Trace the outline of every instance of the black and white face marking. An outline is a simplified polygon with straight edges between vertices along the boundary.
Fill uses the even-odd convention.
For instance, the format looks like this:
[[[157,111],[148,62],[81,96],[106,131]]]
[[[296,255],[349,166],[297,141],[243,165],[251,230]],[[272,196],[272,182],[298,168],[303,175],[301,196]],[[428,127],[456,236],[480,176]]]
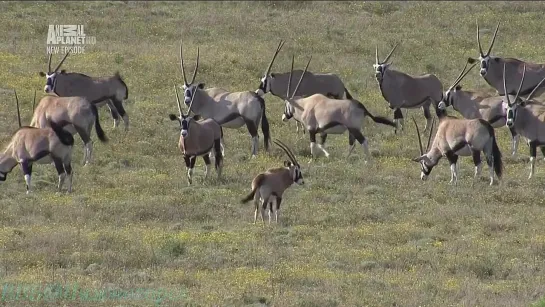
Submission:
[[[433,166],[427,166],[425,162],[423,161],[420,162],[421,166],[421,180],[426,181],[430,174],[433,168]]]
[[[440,110],[444,110],[451,105],[451,89],[448,89],[444,94],[441,101],[439,102],[438,107]]]
[[[182,87],[183,88],[184,96],[184,104],[185,102],[186,106],[189,106],[193,94],[196,89],[196,85],[191,85],[193,84],[187,85],[184,84]]]
[[[378,82],[380,82],[382,81],[382,77],[384,72],[386,68],[387,67],[383,64],[373,64],[373,68],[375,69],[375,77]]]
[[[287,121],[293,117],[294,109],[294,108],[289,102],[285,101],[285,107],[284,112],[282,116],[282,121],[286,122]]]
[[[289,168],[291,175],[292,173],[292,178],[295,183],[299,185],[304,185],[304,181],[302,173],[299,166],[295,165],[289,161],[285,161],[284,164],[284,165]]]
[[[46,84],[44,87],[44,92],[49,93],[54,92],[55,87],[57,79],[56,81],[56,78],[58,73],[54,72],[50,74],[45,74],[46,80]]]
[[[504,107],[506,111],[506,123],[507,127],[512,128],[514,125],[517,113],[518,103],[517,103],[510,106],[504,103]]]
[[[180,119],[181,131],[181,136],[184,137],[188,137],[189,133],[189,126],[190,122],[192,119],[192,117],[186,116],[185,116]]]
[[[263,95],[269,92],[270,92],[271,86],[272,77],[270,74],[264,76],[260,79],[260,83],[259,87],[257,91],[258,94]]]
[[[480,67],[480,75],[483,77],[485,77],[489,68],[490,56],[484,56],[483,58],[482,54],[480,57],[479,55]]]

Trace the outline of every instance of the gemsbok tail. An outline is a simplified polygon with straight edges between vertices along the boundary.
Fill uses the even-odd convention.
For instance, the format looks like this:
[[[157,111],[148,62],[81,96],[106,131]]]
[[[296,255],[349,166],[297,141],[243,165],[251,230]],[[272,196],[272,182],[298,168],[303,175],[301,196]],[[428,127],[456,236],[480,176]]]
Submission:
[[[267,152],[269,150],[270,140],[270,129],[267,117],[266,116],[266,111],[265,102],[264,98],[256,94],[257,99],[260,101],[262,108],[261,128],[264,138],[264,147]]]
[[[483,120],[481,120],[481,124],[482,123],[487,127],[489,134],[492,139],[492,152],[493,164],[494,170],[499,179],[500,178],[502,177],[503,170],[503,166],[502,155],[500,150],[498,146],[495,134],[495,131],[491,124],[487,121]]]
[[[390,126],[396,128],[397,128],[397,124],[392,121],[384,117],[380,116],[375,116],[370,113],[363,104],[358,102],[357,104],[365,113],[367,115],[376,123],[378,123]]]
[[[258,188],[260,188],[261,185],[263,180],[265,179],[265,176],[263,174],[259,174],[252,182],[252,189],[251,193],[241,200],[241,203],[244,204],[253,199],[254,198]]]
[[[100,124],[99,115],[99,113],[97,107],[96,108],[95,104],[91,103],[91,109],[93,114],[95,118],[95,130],[98,137],[100,141],[104,142],[102,143],[108,142],[108,138],[106,137],[105,133]]]

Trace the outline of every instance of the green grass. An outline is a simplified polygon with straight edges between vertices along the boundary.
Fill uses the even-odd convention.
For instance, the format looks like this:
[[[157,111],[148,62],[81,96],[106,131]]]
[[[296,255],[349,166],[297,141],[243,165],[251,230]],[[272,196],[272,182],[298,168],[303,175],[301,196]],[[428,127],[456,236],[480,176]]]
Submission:
[[[0,186],[0,280],[5,283],[44,284],[76,284],[85,289],[164,289],[186,293],[186,303],[202,306],[272,305],[277,306],[483,306],[544,305],[545,236],[544,163],[540,158],[534,179],[528,180],[528,148],[521,142],[518,158],[510,158],[511,141],[506,127],[496,130],[506,167],[503,185],[490,187],[486,177],[472,187],[473,164],[470,158],[462,158],[462,176],[457,187],[448,185],[451,171],[444,160],[435,168],[428,182],[421,182],[419,166],[410,160],[418,154],[414,127],[408,120],[405,132],[396,136],[391,128],[367,121],[364,130],[375,160],[365,166],[361,149],[346,160],[347,136],[329,136],[327,145],[331,158],[321,157],[309,167],[309,135],[295,134],[295,124],[280,121],[284,102],[267,94],[266,100],[272,135],[290,145],[302,163],[306,185],[292,187],[285,193],[279,226],[253,225],[253,206],[238,203],[249,191],[252,178],[259,172],[281,165],[285,154],[275,146],[270,154],[263,154],[262,137],[258,159],[250,160],[250,139],[245,129],[225,129],[226,156],[223,181],[218,182],[213,171],[209,182],[202,182],[203,162],[198,158],[193,187],[186,184],[186,169],[177,146],[179,133],[167,114],[177,112],[172,86],[182,82],[178,59],[179,41],[183,37],[188,69],[192,71],[198,45],[202,56],[197,81],[235,91],[254,90],[280,38],[287,41],[272,71],[288,71],[292,54],[296,55],[296,66],[301,69],[310,55],[314,56],[309,70],[339,73],[350,92],[375,114],[393,117],[373,78],[374,47],[378,44],[382,58],[398,40],[401,44],[392,58],[395,68],[412,74],[435,73],[446,86],[453,82],[468,56],[477,56],[475,19],[490,32],[483,36],[484,49],[498,20],[503,20],[493,54],[544,63],[543,3],[535,2],[273,2],[114,2],[2,3],[0,53],[0,143],[4,147],[17,127],[12,89],[17,89],[25,122],[29,124],[33,91],[41,98],[44,81],[37,73],[47,68],[45,46],[48,24],[84,24],[87,34],[96,36],[96,45],[87,47],[85,54],[70,55],[63,68],[92,75],[111,75],[118,69],[130,88],[126,108],[133,126],[126,136],[122,129],[115,129],[106,107],[100,110],[101,121],[111,141],[102,145],[95,136],[94,164],[82,168],[82,142],[76,137],[73,194],[56,195],[56,172],[51,165],[34,166],[32,195],[26,195],[22,171],[17,167]],[[89,302],[65,299],[53,305],[88,306],[149,306],[153,300],[134,300]],[[475,70],[462,81],[465,88],[490,90]],[[29,300],[3,303],[12,306],[29,306]],[[410,111],[420,124],[425,122],[421,111]],[[163,305],[180,306],[180,302],[164,301]]]

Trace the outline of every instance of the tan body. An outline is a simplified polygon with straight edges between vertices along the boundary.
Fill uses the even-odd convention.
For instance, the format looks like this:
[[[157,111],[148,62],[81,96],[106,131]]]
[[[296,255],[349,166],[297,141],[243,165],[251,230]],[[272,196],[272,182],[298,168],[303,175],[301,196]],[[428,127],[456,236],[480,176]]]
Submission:
[[[535,171],[535,165],[536,151],[537,147],[540,147],[543,154],[545,155],[545,106],[541,105],[541,103],[534,101],[529,101],[526,105],[517,107],[516,110],[517,114],[512,127],[516,132],[527,139],[530,147],[530,173],[528,179],[532,178]]]
[[[494,132],[494,128],[486,121],[482,119],[460,119],[449,117],[441,117],[433,142],[427,153],[413,160],[421,163],[421,177],[424,181],[429,175],[433,167],[438,164],[439,160],[444,156],[446,156],[451,166],[451,183],[457,184],[457,169],[456,165],[458,157],[458,152],[462,149],[469,147],[471,149],[475,165],[475,180],[480,174],[481,169],[480,152],[484,151],[490,171],[490,184],[492,185],[494,181],[494,171],[499,178],[501,178],[503,167],[501,157],[501,153],[498,148]]]
[[[27,194],[31,191],[30,181],[33,164],[47,164],[54,163],[59,173],[59,182],[58,189],[60,190],[64,182],[66,175],[68,175],[68,191],[71,192],[72,188],[71,158],[72,152],[72,145],[66,145],[74,142],[72,136],[65,131],[62,140],[59,137],[59,133],[50,128],[37,128],[24,126],[15,132],[0,159],[0,171],[4,176],[3,181],[5,177],[18,163],[22,167],[27,187]],[[56,127],[58,130],[63,128]]]
[[[179,143],[179,148],[184,155],[197,156],[207,154],[212,151],[214,145],[214,141],[222,138],[222,134],[221,127],[212,119],[203,119],[197,121],[192,119],[189,123],[189,130],[190,132],[187,137],[180,136]]]
[[[487,52],[484,53],[481,45],[479,24],[477,22],[477,40],[479,51],[479,57],[476,59],[472,58],[468,58],[469,63],[479,62],[480,66],[480,74],[490,86],[496,90],[499,95],[504,96],[506,93],[514,96],[518,89],[519,95],[525,96],[538,87],[538,83],[545,77],[545,64],[530,63],[514,58],[503,58],[490,55],[492,49],[499,29],[500,23],[498,22]],[[545,88],[540,88],[535,91],[534,96],[537,97],[543,94]],[[520,79],[522,79],[523,71],[525,69],[525,82],[519,90]],[[509,80],[504,81],[503,74],[510,76]]]
[[[43,128],[47,127],[49,120],[58,123],[67,123],[64,129],[73,135],[78,133],[84,144],[84,164],[90,163],[92,154],[92,141],[90,136],[94,125],[99,138],[103,143],[108,141],[100,125],[98,117],[98,113],[95,106],[84,97],[60,97],[56,95],[46,95],[40,101],[34,111],[30,126],[34,127]]]
[[[391,63],[387,62],[399,44],[397,43],[383,61],[379,61],[378,46],[376,48],[376,57],[374,66],[375,72],[375,78],[379,86],[383,98],[388,102],[389,106],[394,112],[394,121],[402,130],[404,121],[401,109],[409,109],[422,108],[426,121],[425,132],[429,129],[429,125],[432,120],[430,112],[430,104],[433,104],[438,116],[438,104],[442,98],[443,86],[440,80],[434,74],[412,75],[395,70],[390,69]]]
[[[369,116],[376,122],[396,127],[394,123],[384,118],[370,114],[366,109],[359,101],[352,99],[332,99],[321,94],[316,94],[302,98],[286,100],[286,110],[283,116],[284,121],[288,120],[291,116],[303,124],[305,129],[309,131],[311,154],[314,158],[316,145],[328,158],[329,154],[323,147],[322,144],[316,144],[316,134],[342,134],[348,130],[350,137],[350,147],[348,155],[351,153],[355,145],[355,138],[362,145],[367,159],[371,157],[370,156],[367,145],[367,141],[361,132],[364,122],[365,116]]]
[[[265,211],[269,205],[269,225],[271,221],[271,213],[275,211],[275,220],[278,224],[278,215],[284,192],[293,184],[303,185],[304,181],[300,166],[292,152],[285,144],[278,140],[274,140],[275,144],[279,146],[288,156],[291,161],[284,161],[284,167],[272,168],[264,172],[257,175],[252,181],[252,191],[240,203],[245,203],[253,199],[255,207],[254,224],[256,223],[260,204],[261,202],[261,214],[263,223],[265,219]]]
[[[298,91],[298,96],[303,97],[307,97],[316,94],[322,94],[329,97],[337,99],[353,99],[338,75],[331,73],[314,73],[307,71]],[[263,80],[258,93],[265,93],[270,92],[271,94],[284,100],[287,98],[286,93],[290,72],[284,73],[271,73],[266,81],[266,85],[263,85],[264,81]],[[303,72],[302,70],[294,70],[292,76],[296,79],[300,78]],[[296,131],[299,132],[299,126],[303,124],[296,120]],[[301,127],[304,134],[304,127]]]
[[[272,168],[263,173],[258,174],[252,181],[252,191],[255,191],[254,200],[255,209],[254,220],[254,224],[256,223],[260,204],[261,202],[261,212],[262,222],[265,218],[265,214],[268,204],[270,208],[269,212],[275,211],[275,221],[278,222],[278,214],[283,196],[284,192],[294,183],[293,179],[293,175],[288,167],[282,167],[278,168]],[[270,223],[271,217],[269,213],[269,224]]]

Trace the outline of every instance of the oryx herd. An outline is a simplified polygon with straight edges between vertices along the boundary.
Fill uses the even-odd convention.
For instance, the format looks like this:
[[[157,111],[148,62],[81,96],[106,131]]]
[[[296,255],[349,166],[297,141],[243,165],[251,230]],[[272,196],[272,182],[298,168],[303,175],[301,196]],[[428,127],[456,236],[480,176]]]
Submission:
[[[481,176],[481,151],[485,154],[491,185],[502,177],[503,164],[494,129],[506,126],[512,134],[512,155],[516,154],[520,136],[525,138],[530,148],[530,179],[534,172],[537,146],[545,153],[545,104],[535,98],[544,93],[545,64],[535,64],[512,58],[502,58],[491,55],[500,24],[496,28],[488,50],[484,54],[477,22],[478,59],[468,58],[463,69],[447,91],[435,74],[412,75],[394,69],[390,60],[399,44],[395,45],[381,62],[377,45],[373,67],[379,91],[393,113],[393,121],[384,117],[372,115],[365,106],[351,95],[337,74],[308,72],[312,55],[303,70],[294,70],[295,55],[291,60],[291,71],[282,73],[272,72],[273,65],[285,42],[281,40],[274,53],[256,90],[233,92],[217,87],[208,87],[197,79],[200,57],[198,46],[196,61],[191,80],[186,77],[182,42],[179,49],[183,99],[178,96],[178,85],[173,86],[179,115],[168,114],[170,120],[178,122],[180,132],[178,145],[187,168],[187,180],[190,185],[193,181],[193,171],[197,157],[201,156],[205,163],[205,181],[213,158],[218,180],[222,175],[223,162],[230,154],[224,150],[224,128],[235,129],[245,126],[250,136],[252,157],[258,156],[260,125],[265,151],[269,151],[271,134],[266,112],[265,95],[269,93],[284,100],[285,105],[282,120],[286,122],[293,118],[300,129],[309,136],[311,160],[315,159],[319,151],[329,157],[324,145],[328,134],[348,134],[350,155],[358,142],[362,147],[366,162],[371,158],[367,140],[362,131],[365,117],[369,117],[375,122],[394,127],[396,133],[403,130],[404,122],[402,109],[422,109],[427,122],[422,133],[429,132],[427,147],[423,148],[419,127],[413,117],[421,155],[411,160],[420,163],[421,179],[425,181],[443,156],[449,161],[451,172],[451,183],[456,184],[458,177],[458,156],[472,156],[475,166],[475,180]],[[116,128],[121,116],[128,131],[129,119],[122,103],[128,98],[128,87],[118,73],[107,77],[93,77],[80,73],[59,70],[69,54],[68,52],[55,68],[51,70],[51,54],[49,58],[47,73],[39,72],[45,79],[45,95],[34,108],[30,126],[22,126],[18,98],[14,90],[19,126],[4,152],[0,156],[0,181],[4,181],[10,171],[20,164],[25,178],[27,193],[31,191],[32,164],[54,164],[59,176],[59,192],[68,177],[68,191],[72,191],[72,149],[76,132],[84,143],[84,165],[91,163],[92,147],[91,133],[93,126],[100,141],[108,142],[99,120],[98,106],[108,105]],[[291,149],[281,140],[273,140],[275,144],[283,150],[289,159],[282,167],[273,167],[255,176],[251,184],[251,193],[241,202],[255,201],[255,224],[260,207],[263,221],[267,212],[270,224],[273,212],[277,222],[283,194],[293,183],[304,184],[301,167]],[[498,93],[490,95],[462,89],[461,81],[476,65],[480,65],[480,76]],[[453,107],[463,118],[446,115],[448,106]],[[437,121],[429,110],[433,104]],[[316,143],[316,135],[320,135],[320,142]]]

